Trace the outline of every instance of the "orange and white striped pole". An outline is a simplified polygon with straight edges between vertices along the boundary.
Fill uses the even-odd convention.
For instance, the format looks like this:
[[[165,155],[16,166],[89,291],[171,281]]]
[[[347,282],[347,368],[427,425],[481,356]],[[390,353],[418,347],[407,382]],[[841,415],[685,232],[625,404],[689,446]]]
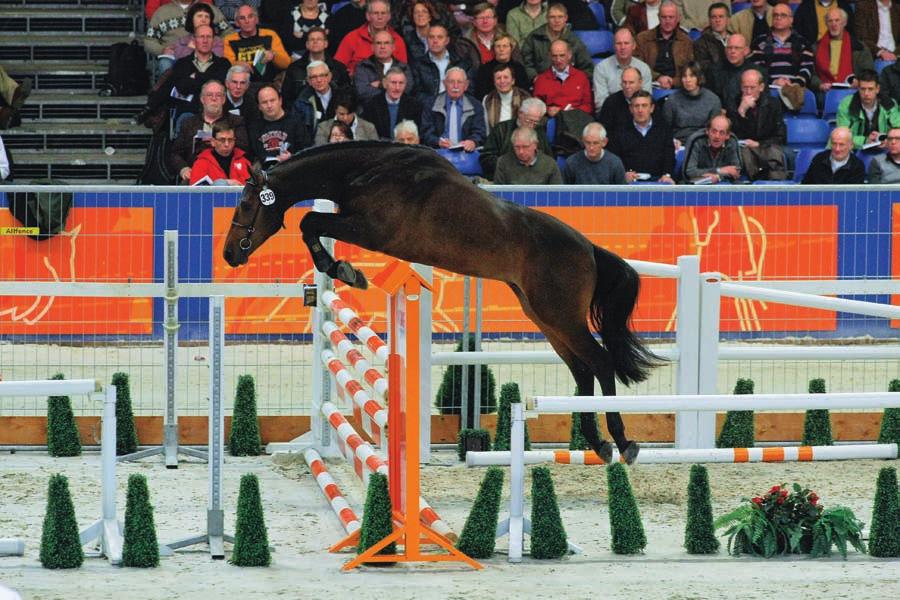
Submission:
[[[333,510],[347,533],[351,534],[360,529],[360,521],[341,492],[335,481],[328,472],[324,462],[316,450],[309,448],[304,453],[304,458],[319,486],[328,500]]]

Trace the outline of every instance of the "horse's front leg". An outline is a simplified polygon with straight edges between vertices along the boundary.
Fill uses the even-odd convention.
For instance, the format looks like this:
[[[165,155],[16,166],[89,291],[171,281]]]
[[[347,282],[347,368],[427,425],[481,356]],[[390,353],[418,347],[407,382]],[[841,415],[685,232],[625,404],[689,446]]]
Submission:
[[[366,289],[368,285],[365,275],[359,270],[354,268],[349,262],[336,260],[325,248],[321,241],[321,237],[329,237],[334,239],[353,243],[353,226],[349,221],[338,214],[321,213],[312,211],[305,215],[300,224],[303,239],[310,252],[317,270],[352,287]]]

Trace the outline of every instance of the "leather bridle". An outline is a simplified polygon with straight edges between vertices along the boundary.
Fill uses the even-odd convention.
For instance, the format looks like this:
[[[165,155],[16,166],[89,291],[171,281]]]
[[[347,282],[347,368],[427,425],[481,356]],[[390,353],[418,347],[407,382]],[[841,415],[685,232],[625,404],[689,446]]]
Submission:
[[[246,230],[246,235],[238,243],[240,249],[245,253],[249,251],[252,246],[251,234],[254,234],[256,221],[260,213],[262,207],[262,203],[258,198],[258,202],[252,218],[249,224],[244,224],[240,223],[236,220],[232,220],[232,226],[242,228]],[[263,188],[265,189],[268,184],[268,174],[264,171],[260,171],[263,179]],[[258,187],[251,180],[251,187]]]

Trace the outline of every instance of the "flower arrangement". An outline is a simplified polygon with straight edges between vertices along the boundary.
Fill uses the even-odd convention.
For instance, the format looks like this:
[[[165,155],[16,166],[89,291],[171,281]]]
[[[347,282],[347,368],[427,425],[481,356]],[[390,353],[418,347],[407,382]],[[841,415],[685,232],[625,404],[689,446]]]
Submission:
[[[866,552],[861,536],[862,522],[857,520],[852,511],[845,507],[837,506],[827,509],[821,505],[817,494],[794,483],[790,490],[786,484],[773,486],[766,494],[745,500],[746,504],[714,521],[716,529],[726,528],[724,533],[728,538],[728,550],[731,555],[750,554],[769,558],[778,554],[796,553],[809,554],[814,558],[831,555],[833,546],[837,547],[842,557],[846,559],[848,543],[859,552]]]

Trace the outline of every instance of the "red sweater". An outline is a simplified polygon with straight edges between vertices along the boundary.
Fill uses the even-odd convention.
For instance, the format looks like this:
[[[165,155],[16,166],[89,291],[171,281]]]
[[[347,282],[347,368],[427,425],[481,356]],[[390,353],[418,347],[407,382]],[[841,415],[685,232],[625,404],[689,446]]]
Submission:
[[[567,105],[572,109],[579,109],[591,116],[593,109],[593,100],[591,84],[586,75],[574,66],[569,66],[569,75],[564,82],[558,79],[551,68],[538,75],[534,83],[534,96],[544,101],[547,106],[557,106],[564,110]]]
[[[239,148],[235,147],[232,156],[232,161],[227,176],[213,154],[214,149],[208,148],[200,153],[191,170],[190,184],[193,185],[206,175],[214,182],[220,179],[233,179],[239,181],[242,186],[249,177],[251,164],[245,157],[244,151]]]
[[[372,56],[372,42],[367,23],[348,33],[341,42],[335,54],[334,58],[346,66],[350,75],[352,76],[358,63]],[[394,40],[394,47],[393,56],[403,63],[408,63],[407,50],[403,39],[392,27],[387,28]]]

